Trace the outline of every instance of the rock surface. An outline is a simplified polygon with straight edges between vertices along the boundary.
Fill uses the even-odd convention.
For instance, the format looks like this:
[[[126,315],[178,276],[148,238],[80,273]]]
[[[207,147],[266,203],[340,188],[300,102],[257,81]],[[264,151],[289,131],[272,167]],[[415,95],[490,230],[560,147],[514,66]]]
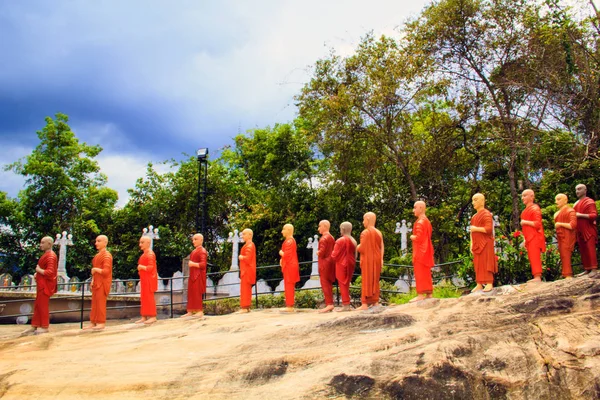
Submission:
[[[314,310],[285,314],[275,310],[210,317],[200,320],[162,320],[151,326],[112,322],[104,332],[81,332],[73,325],[51,326],[51,333],[38,336],[17,337],[23,327],[0,326],[0,396],[4,399],[50,398],[71,399],[90,398],[113,399],[299,399],[356,397],[373,399],[600,399],[600,279],[582,278],[544,284],[498,289],[491,295],[473,295],[455,299],[429,300],[362,313],[356,312],[319,314]]]

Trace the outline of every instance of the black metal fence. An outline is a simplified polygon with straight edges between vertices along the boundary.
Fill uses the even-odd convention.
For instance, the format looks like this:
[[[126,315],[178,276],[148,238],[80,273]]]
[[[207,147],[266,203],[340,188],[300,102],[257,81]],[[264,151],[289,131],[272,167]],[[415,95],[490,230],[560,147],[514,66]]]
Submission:
[[[79,310],[75,309],[60,310],[50,311],[51,315],[79,312],[80,326],[83,327],[84,317],[84,312],[92,310],[85,307],[86,296],[91,299],[91,293],[85,290],[87,282],[79,282],[77,283],[60,283],[59,286],[71,288],[77,284],[78,290],[71,295],[65,292],[58,292],[59,296],[52,296],[49,301],[60,299],[77,299],[80,304]],[[182,293],[187,290],[183,287],[184,280],[189,276],[180,276],[182,277],[160,278],[164,281],[168,281],[168,292],[170,296],[170,302],[165,304],[157,304],[157,307],[168,307],[170,319],[174,317],[174,306],[185,305],[186,301],[174,302],[173,281],[182,279]],[[6,305],[12,303],[21,303],[34,302],[36,298],[25,299],[21,298],[12,300],[5,300],[0,303],[0,320],[21,317],[31,317],[34,313],[22,313],[7,315],[1,314]],[[255,307],[259,308],[259,295],[267,295],[282,294],[284,290],[275,290],[268,292],[258,292],[258,285],[254,284],[254,295]],[[395,282],[401,280],[405,281],[410,289],[414,280],[410,275],[408,279],[397,277],[380,276],[380,280]],[[120,310],[136,308],[140,308],[140,304],[107,307],[107,310]],[[5,288],[12,291],[22,289],[31,293],[32,285],[20,285]],[[115,294],[125,299],[136,297],[141,293],[135,290],[131,292]],[[207,277],[222,275],[233,273],[239,273],[239,269],[231,271],[207,273]],[[205,300],[221,300],[240,297],[239,295],[229,296],[220,296],[208,299],[204,293]],[[132,283],[135,289],[140,279],[130,279],[128,280],[113,280],[113,283],[117,281]],[[278,264],[259,266],[257,270],[280,268]],[[454,261],[435,265],[434,268],[459,263],[463,260]],[[340,305],[340,291],[336,280],[336,303]],[[384,264],[384,266],[400,267],[412,269],[411,265]],[[283,278],[270,278],[262,281],[267,282],[280,282]],[[319,290],[319,286],[315,288],[297,288],[296,291]],[[437,276],[437,281],[454,277],[455,276]],[[396,290],[381,290],[382,293],[401,293]],[[217,285],[221,287],[239,285],[239,283]],[[299,263],[302,265],[313,264],[313,260]],[[300,279],[305,278],[310,279],[311,275],[302,275]],[[360,286],[351,286],[350,289],[360,289]],[[354,277],[361,276],[355,273]]]

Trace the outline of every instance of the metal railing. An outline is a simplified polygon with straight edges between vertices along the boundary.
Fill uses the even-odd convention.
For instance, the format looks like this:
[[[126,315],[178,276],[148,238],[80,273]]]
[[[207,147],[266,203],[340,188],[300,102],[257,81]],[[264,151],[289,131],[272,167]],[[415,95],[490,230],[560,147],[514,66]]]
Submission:
[[[57,291],[58,296],[52,296],[49,300],[70,299],[77,299],[80,304],[79,309],[56,310],[49,313],[52,315],[79,312],[80,327],[83,327],[84,313],[92,308],[85,308],[86,296],[91,299],[91,292],[86,292],[86,287],[89,287],[89,282],[79,282],[59,283],[58,286],[73,288],[74,284],[79,289],[75,291]],[[168,281],[169,303],[157,304],[157,307],[169,307],[169,317],[174,319],[174,306],[185,305],[187,301],[174,302],[174,296],[173,281],[182,279],[181,292],[188,291],[183,286],[184,280],[190,277],[183,275],[179,277],[159,278],[164,281]],[[284,290],[274,290],[267,292],[258,292],[258,285],[254,283],[254,293],[255,307],[259,308],[259,295],[272,295],[284,293]],[[7,304],[34,302],[36,298],[21,298],[12,300],[4,300],[0,305],[0,314]],[[31,291],[34,285],[18,285],[20,286],[0,287],[11,291],[24,289],[23,293],[35,293]],[[122,293],[109,292],[115,297],[134,298],[141,293],[135,290]],[[380,280],[391,281],[404,280],[410,288],[415,278],[405,279],[398,277],[380,276]],[[140,308],[140,304],[134,305],[125,305],[106,307],[106,310],[119,310]],[[0,319],[24,317],[30,317],[34,314],[30,312],[6,315],[0,315]],[[226,296],[217,296],[207,300],[206,292],[203,296],[205,301],[215,301],[241,297],[240,295]],[[239,269],[207,273],[207,277],[225,275],[231,273],[239,273]],[[138,279],[129,279],[125,280],[117,279],[112,282],[121,282],[134,283],[133,288],[137,287]],[[281,267],[277,264],[256,267],[257,271]],[[464,261],[460,259],[451,262],[436,264],[434,267],[456,264]],[[337,306],[340,304],[340,293],[337,281],[335,282]],[[387,264],[383,266],[401,267],[409,269],[414,269],[411,265]],[[320,286],[313,288],[296,288],[295,291],[320,290]],[[272,278],[268,279],[261,279],[266,283],[276,281],[280,282],[283,278]],[[400,293],[396,290],[387,290],[382,289],[381,293]],[[221,287],[240,285],[239,283],[217,285]],[[438,276],[437,280],[447,279],[455,276]],[[298,263],[302,265],[313,264],[313,260]],[[305,277],[309,279],[314,275],[300,275],[301,281]],[[351,285],[349,289],[361,289],[361,287]],[[357,272],[352,277],[361,276]]]

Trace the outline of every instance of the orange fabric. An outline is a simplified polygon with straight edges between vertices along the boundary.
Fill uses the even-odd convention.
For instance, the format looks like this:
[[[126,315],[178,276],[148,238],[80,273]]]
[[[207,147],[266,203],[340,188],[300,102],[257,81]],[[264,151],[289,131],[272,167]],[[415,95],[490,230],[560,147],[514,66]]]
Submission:
[[[293,282],[284,282],[285,303],[286,307],[293,307],[295,303],[295,283]]]
[[[281,259],[281,264],[285,290],[286,306],[291,308],[294,304],[295,290],[295,283],[300,281],[299,270],[299,264],[297,254],[297,247],[294,237],[284,240],[281,250],[285,253]]]
[[[43,291],[37,290],[35,303],[34,304],[34,310],[32,319],[31,324],[34,327],[49,328],[49,304],[50,296]]]
[[[318,243],[318,265],[320,281],[326,305],[333,305],[333,283],[335,282],[336,274],[335,260],[331,257],[335,244],[335,240],[330,233],[323,234]]]
[[[240,261],[240,307],[249,309],[251,307],[252,297],[252,287],[256,282],[256,248],[253,242],[244,244],[239,254],[244,257]]]
[[[498,272],[498,267],[497,260],[494,249],[493,222],[493,218],[491,212],[486,209],[482,209],[475,214],[470,221],[472,226],[485,228],[486,232],[471,232],[473,260],[476,278],[476,282],[482,284],[491,284],[494,280],[494,274]]]
[[[564,277],[573,275],[571,261],[572,252],[573,252],[576,240],[577,226],[577,222],[576,211],[572,208],[567,206],[563,208],[556,214],[555,221],[557,223],[566,223],[570,225],[572,229],[561,227],[556,228],[556,233],[558,244],[558,249],[560,256],[562,267],[562,276]]]
[[[198,312],[203,310],[203,301],[202,296],[206,291],[206,279],[207,257],[207,250],[201,246],[192,251],[190,255],[190,261],[201,264],[199,267],[189,267],[188,289],[187,312]]]
[[[51,250],[44,253],[40,258],[37,265],[45,271],[43,275],[38,273],[35,277],[37,288],[45,292],[47,296],[52,296],[57,291],[57,280],[58,258],[55,252]]]
[[[56,281],[58,265],[58,259],[55,253],[51,250],[44,253],[40,258],[37,265],[46,272],[43,275],[38,273],[35,274],[36,286],[36,299],[34,305],[34,311],[31,324],[34,327],[48,328],[49,324],[49,303],[50,297],[57,291],[57,283]]]
[[[336,262],[336,276],[338,283],[343,305],[349,305],[350,303],[349,287],[354,273],[356,262],[356,243],[350,238],[342,235],[336,242],[331,256]]]
[[[525,240],[525,246],[527,250],[533,276],[541,276],[543,271],[541,261],[541,253],[546,251],[546,246],[544,232],[542,222],[542,216],[540,207],[536,204],[530,204],[525,208],[521,214],[521,220],[531,221],[534,222],[534,226],[524,225],[522,229]]]
[[[596,246],[598,234],[596,221],[597,217],[597,209],[594,200],[588,197],[584,197],[576,202],[574,206],[575,211],[582,214],[589,214],[590,219],[582,218],[577,218],[577,242],[580,252],[584,269],[589,270],[597,269],[597,263]]]
[[[92,268],[97,268],[102,270],[102,272],[93,274],[92,285],[92,302],[90,316],[90,322],[96,324],[106,323],[106,308],[107,298],[111,288],[112,280],[113,258],[109,251],[103,250],[96,255],[92,261]]]
[[[157,314],[154,293],[156,292],[158,285],[158,279],[155,254],[152,250],[148,250],[139,258],[138,265],[142,265],[147,267],[147,271],[141,270],[139,273],[141,286],[140,301],[141,305],[140,310],[140,315],[147,317],[155,317]]]
[[[432,227],[430,222],[425,215],[421,215],[414,224],[413,229],[413,235],[417,237],[413,241],[413,252],[412,257],[414,270],[414,274],[416,282],[416,290],[418,294],[429,294],[433,292],[433,286],[431,274],[431,269],[434,265],[434,252],[431,240],[432,232]]]
[[[380,289],[379,281],[382,267],[383,245],[383,236],[379,230],[373,227],[370,227],[362,231],[360,238],[360,247],[359,247],[362,282],[361,289],[363,303],[370,304],[378,303],[379,299]]]

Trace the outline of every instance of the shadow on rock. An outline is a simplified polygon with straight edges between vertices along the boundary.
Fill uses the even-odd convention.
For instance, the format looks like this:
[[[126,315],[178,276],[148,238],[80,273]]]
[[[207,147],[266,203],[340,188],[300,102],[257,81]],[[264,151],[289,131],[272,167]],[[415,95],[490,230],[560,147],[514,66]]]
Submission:
[[[250,383],[264,383],[275,377],[283,376],[287,371],[288,366],[288,362],[284,360],[275,360],[255,368],[244,376],[244,380]]]
[[[364,395],[370,392],[375,384],[375,380],[369,376],[359,375],[353,375],[339,374],[332,378],[329,384],[331,386],[339,393],[348,396],[357,396]]]
[[[370,329],[396,329],[412,325],[415,321],[413,317],[405,314],[398,314],[396,315],[357,315],[324,323],[318,326],[319,328],[326,329],[338,329],[338,328],[363,330]]]

